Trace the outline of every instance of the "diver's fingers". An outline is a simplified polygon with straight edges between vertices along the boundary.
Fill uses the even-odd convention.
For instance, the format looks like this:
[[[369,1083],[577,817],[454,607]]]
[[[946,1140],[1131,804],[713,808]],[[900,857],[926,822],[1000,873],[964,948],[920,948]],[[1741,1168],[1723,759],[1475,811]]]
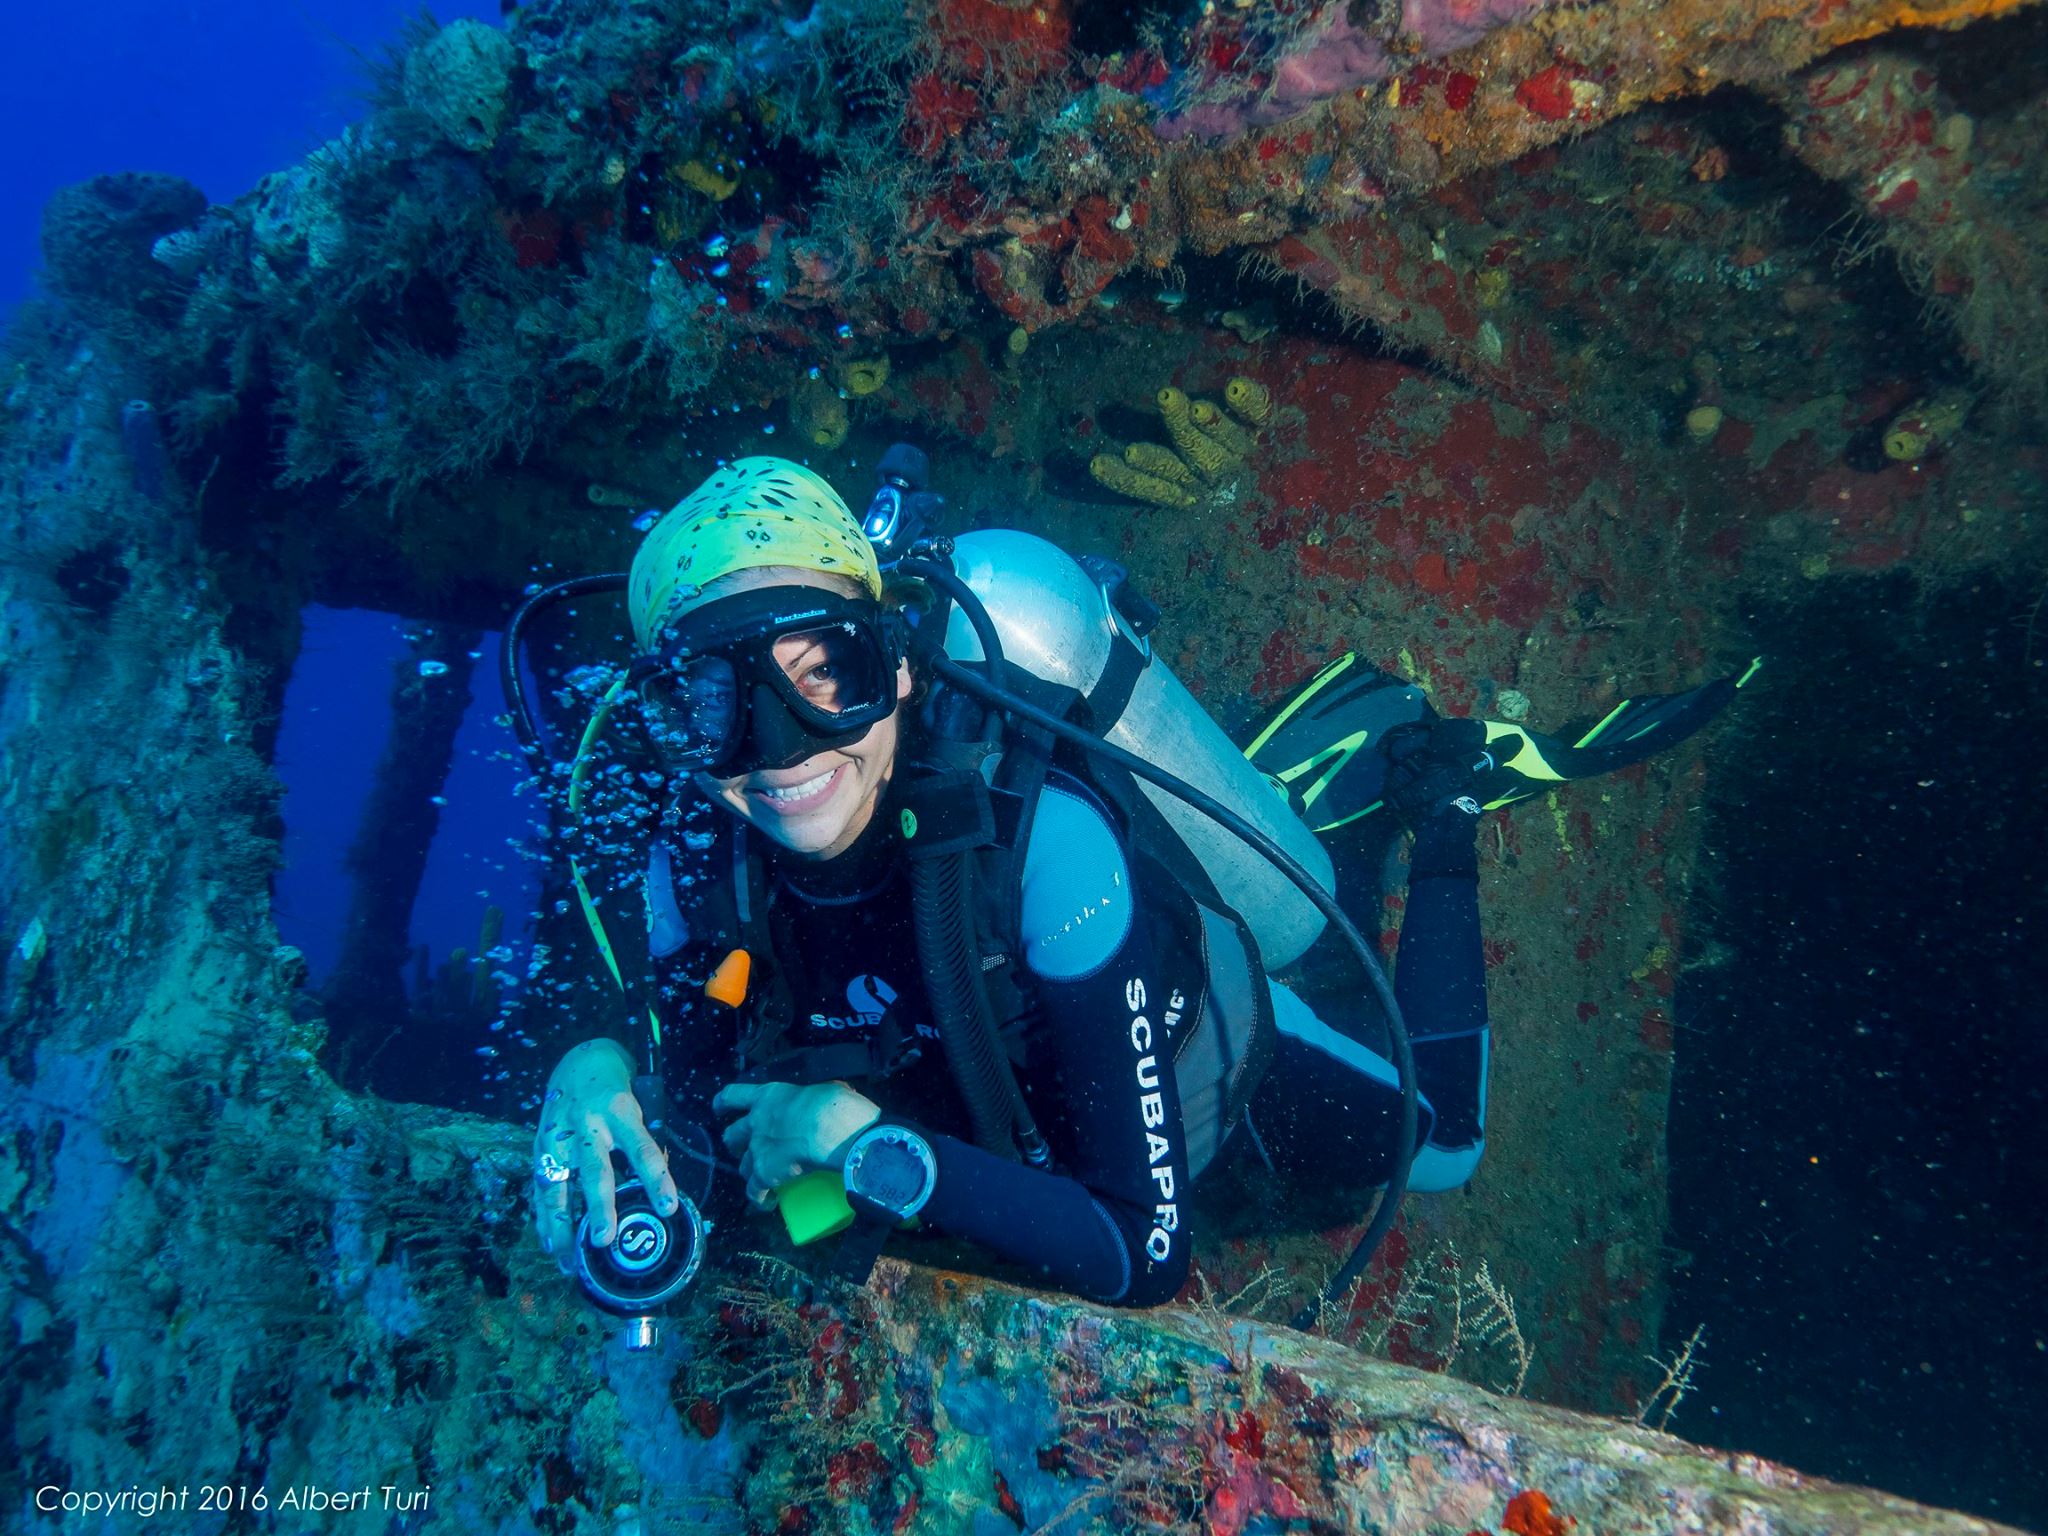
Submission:
[[[541,1182],[537,1186],[536,1209],[536,1228],[543,1251],[549,1254],[565,1274],[571,1270],[573,1231],[570,1209],[569,1181]]]
[[[666,1152],[638,1118],[632,1122],[615,1128],[616,1140],[659,1212],[665,1215],[677,1210],[679,1203],[677,1190],[669,1169]]]
[[[751,1143],[754,1126],[753,1117],[749,1112],[724,1128],[720,1135],[726,1150],[736,1155],[742,1154]]]
[[[751,1108],[773,1084],[732,1083],[721,1088],[712,1101],[712,1107],[716,1112],[745,1111]]]
[[[763,1158],[757,1148],[742,1159],[740,1170],[746,1180],[748,1198],[756,1207],[764,1210],[774,1207],[778,1202],[780,1187],[799,1177],[804,1171],[803,1165],[783,1157]]]
[[[541,1245],[566,1271],[573,1237],[570,1213],[569,1181],[565,1179],[550,1180],[540,1175],[541,1158],[547,1154],[538,1142],[535,1163],[535,1228]]]
[[[535,1222],[537,1234],[543,1248],[567,1274],[572,1268],[573,1227],[569,1179],[545,1177],[546,1171],[574,1168],[573,1130],[558,1120],[544,1124],[536,1134],[534,1149]]]
[[[612,1239],[616,1213],[615,1200],[616,1180],[610,1157],[609,1138],[601,1135],[594,1125],[583,1139],[578,1168],[585,1200],[585,1208],[591,1242],[598,1247],[608,1245]]]

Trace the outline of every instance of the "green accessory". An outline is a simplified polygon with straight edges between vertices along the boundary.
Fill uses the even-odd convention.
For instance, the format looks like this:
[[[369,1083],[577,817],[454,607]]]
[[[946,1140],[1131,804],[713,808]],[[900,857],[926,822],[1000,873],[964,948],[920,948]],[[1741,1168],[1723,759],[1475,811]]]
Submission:
[[[1402,725],[1432,725],[1440,718],[1420,687],[1377,668],[1348,652],[1313,677],[1275,712],[1246,749],[1246,756],[1317,834],[1334,830],[1385,808],[1388,760],[1381,748],[1386,737]],[[1756,675],[1759,659],[1739,675],[1724,676],[1682,693],[1626,699],[1574,742],[1541,734],[1512,723],[1484,720],[1483,761],[1474,771],[1468,792],[1487,811],[1533,797],[1558,783],[1614,771],[1680,742],[1706,724]]]
[[[802,1246],[838,1234],[854,1224],[855,1214],[846,1197],[842,1174],[834,1169],[816,1169],[778,1187],[778,1206],[792,1244]]]

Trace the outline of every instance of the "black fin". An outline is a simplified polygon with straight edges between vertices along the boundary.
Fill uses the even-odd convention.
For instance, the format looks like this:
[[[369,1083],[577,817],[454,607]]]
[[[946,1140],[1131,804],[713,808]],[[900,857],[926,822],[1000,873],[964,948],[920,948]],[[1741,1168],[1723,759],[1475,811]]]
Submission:
[[[1378,744],[1394,726],[1440,718],[1421,688],[1347,653],[1310,679],[1265,721],[1245,754],[1315,832],[1330,832],[1380,809],[1386,762]],[[1758,671],[1760,658],[1741,674],[1722,677],[1681,693],[1630,698],[1571,742],[1505,722],[1485,721],[1486,747],[1496,766],[1479,772],[1472,793],[1489,810],[1530,798],[1561,782],[1597,775],[1640,761],[1685,739],[1711,720]]]
[[[1420,687],[1370,665],[1354,652],[1340,657],[1304,684],[1263,723],[1245,754],[1295,812],[1318,833],[1335,829],[1378,809],[1386,762],[1379,749],[1381,737],[1398,725],[1439,718]]]

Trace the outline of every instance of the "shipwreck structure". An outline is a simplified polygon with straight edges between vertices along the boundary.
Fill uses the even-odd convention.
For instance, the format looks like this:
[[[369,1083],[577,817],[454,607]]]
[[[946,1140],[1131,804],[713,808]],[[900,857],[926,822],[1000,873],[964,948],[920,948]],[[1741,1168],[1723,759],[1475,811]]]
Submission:
[[[1278,1324],[1345,1250],[1366,1191],[1323,1191],[1281,1222],[1220,1191],[1188,1305],[1136,1317],[897,1265],[861,1298],[814,1292],[773,1253],[722,1267],[655,1351],[629,1354],[532,1245],[525,1127],[365,1093],[329,1048],[350,998],[315,999],[268,913],[278,844],[268,746],[307,602],[377,606],[465,634],[494,628],[535,579],[623,565],[635,520],[742,447],[805,453],[852,491],[892,435],[932,442],[956,509],[1115,555],[1160,602],[1176,668],[1236,720],[1348,644],[1425,683],[1446,710],[1599,714],[1632,685],[1683,684],[1734,653],[1745,593],[1909,565],[1940,579],[2041,553],[2039,441],[1998,457],[1963,451],[1976,423],[2037,419],[2048,394],[2042,104],[2000,73],[2045,34],[2019,0],[1409,0],[1130,13],[1059,0],[538,1],[493,29],[466,22],[407,41],[364,122],[224,207],[169,177],[114,174],[66,191],[46,214],[47,303],[23,314],[0,361],[0,1053],[0,1266],[9,1518],[37,1530],[49,1491],[216,1484],[266,1497],[182,1516],[196,1530],[361,1530],[360,1514],[285,1493],[367,1488],[381,1528],[509,1532],[1182,1530],[1966,1532],[1993,1529],[1658,1434],[1684,1370],[1665,1324],[1665,1115],[1706,765],[1685,753],[1502,822],[1483,860],[1499,1049],[1488,1166],[1468,1194],[1412,1209],[1362,1287],[1309,1338]],[[1160,392],[1219,398],[1232,377],[1259,387],[1258,423],[1211,472],[1175,477]],[[618,1011],[594,982],[525,1000],[527,1028],[553,1042]],[[365,931],[364,996],[390,996],[392,936]]]

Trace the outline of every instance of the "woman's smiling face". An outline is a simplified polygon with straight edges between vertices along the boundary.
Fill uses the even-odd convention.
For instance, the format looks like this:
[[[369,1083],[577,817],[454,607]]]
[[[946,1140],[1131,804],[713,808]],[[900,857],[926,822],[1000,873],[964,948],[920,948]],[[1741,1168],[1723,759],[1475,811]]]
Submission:
[[[820,751],[792,767],[760,770],[728,778],[694,775],[699,790],[784,847],[806,858],[830,859],[847,850],[868,826],[892,774],[899,738],[899,712],[893,712],[852,743]],[[832,655],[830,640],[802,634],[777,640],[773,656],[803,697],[831,709],[840,685],[840,659]],[[806,585],[854,596],[866,595],[856,582],[794,567],[760,567],[733,572],[712,585],[722,595],[778,585]],[[897,700],[907,698],[913,685],[906,662],[897,669]]]

